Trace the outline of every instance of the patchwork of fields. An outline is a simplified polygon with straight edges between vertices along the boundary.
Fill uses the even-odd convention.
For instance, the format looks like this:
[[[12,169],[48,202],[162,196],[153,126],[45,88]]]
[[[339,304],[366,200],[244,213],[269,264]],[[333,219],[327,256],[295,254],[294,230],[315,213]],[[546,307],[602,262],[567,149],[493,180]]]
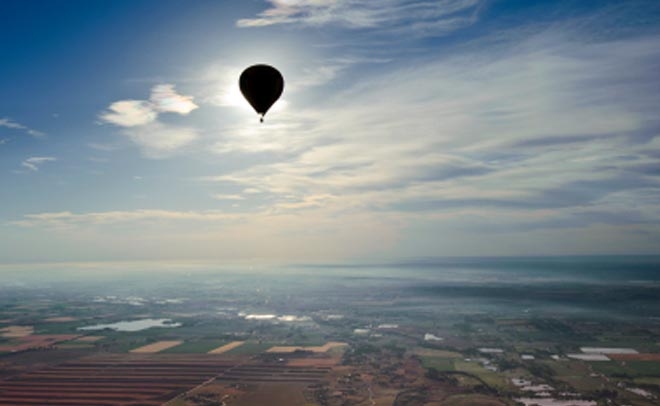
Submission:
[[[279,364],[269,364],[245,358],[230,358],[212,355],[144,354],[114,354],[89,357],[26,373],[0,382],[0,404],[13,405],[56,405],[143,406],[160,405],[188,391],[211,381],[280,383],[310,385],[317,383],[324,379],[330,368],[326,367],[301,367]]]

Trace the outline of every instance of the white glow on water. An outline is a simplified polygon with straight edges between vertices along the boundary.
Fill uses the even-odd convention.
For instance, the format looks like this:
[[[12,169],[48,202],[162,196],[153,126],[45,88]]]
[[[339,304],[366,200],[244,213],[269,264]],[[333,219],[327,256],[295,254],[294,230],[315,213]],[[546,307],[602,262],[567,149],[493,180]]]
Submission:
[[[76,330],[85,331],[95,331],[107,329],[111,329],[117,331],[130,332],[134,332],[143,330],[154,327],[171,328],[180,327],[182,323],[175,323],[170,319],[142,319],[144,320],[124,321],[108,324],[99,324],[90,326],[80,327]]]

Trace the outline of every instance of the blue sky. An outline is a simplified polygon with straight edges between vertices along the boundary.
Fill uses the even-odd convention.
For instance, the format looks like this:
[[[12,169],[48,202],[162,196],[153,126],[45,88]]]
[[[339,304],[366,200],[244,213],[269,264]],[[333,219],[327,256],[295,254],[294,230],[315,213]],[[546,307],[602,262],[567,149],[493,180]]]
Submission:
[[[455,255],[650,254],[660,252],[660,6],[657,1],[549,1],[439,0],[434,2],[399,0],[368,2],[349,0],[191,1],[61,1],[3,0],[0,5],[0,263],[76,261],[201,260],[345,261]],[[252,63],[269,63],[281,69],[286,81],[285,93],[261,124],[238,92],[238,74]]]

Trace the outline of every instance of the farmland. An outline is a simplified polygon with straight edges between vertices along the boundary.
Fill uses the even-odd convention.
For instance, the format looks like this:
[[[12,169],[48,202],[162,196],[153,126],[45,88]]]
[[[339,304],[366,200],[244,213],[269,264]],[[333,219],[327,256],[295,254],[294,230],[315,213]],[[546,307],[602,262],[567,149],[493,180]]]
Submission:
[[[292,353],[298,351],[307,351],[317,353],[323,353],[327,352],[332,349],[342,347],[347,345],[346,343],[336,342],[330,342],[320,346],[277,346],[269,348],[266,352],[273,353]]]
[[[625,284],[582,286],[584,293],[576,296],[574,286],[561,283],[554,286],[530,283],[526,288],[473,281],[430,284],[426,270],[400,278],[384,278],[356,268],[354,274],[330,278],[308,273],[286,274],[205,273],[162,277],[155,286],[149,277],[134,276],[130,283],[86,283],[40,286],[37,282],[29,289],[5,289],[0,292],[0,405],[104,405],[233,406],[262,404],[338,406],[343,405],[457,405],[512,406],[518,403],[609,405],[651,406],[660,401],[660,322],[656,296],[644,290],[641,299]],[[618,300],[591,304],[588,298],[605,292]]]
[[[263,382],[307,385],[317,383],[328,373],[328,367],[300,367],[285,365],[269,365],[246,359],[228,359],[220,356],[190,355],[131,354],[127,355],[111,355],[87,357],[20,375],[0,382],[0,404],[31,405],[129,405],[133,404],[158,405],[202,384],[212,379],[224,382]]]
[[[229,343],[213,349],[208,352],[211,354],[221,354],[232,350],[238,347],[243,345],[245,343],[242,341],[235,341],[230,343]]]
[[[180,345],[184,342],[176,340],[177,341],[160,341],[137,348],[130,351],[132,353],[157,353]]]

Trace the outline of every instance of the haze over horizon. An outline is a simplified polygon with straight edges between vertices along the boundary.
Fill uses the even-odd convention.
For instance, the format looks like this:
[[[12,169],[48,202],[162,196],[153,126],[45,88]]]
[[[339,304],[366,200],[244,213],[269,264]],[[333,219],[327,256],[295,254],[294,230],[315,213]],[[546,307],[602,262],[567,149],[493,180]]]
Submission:
[[[369,3],[346,0],[193,1],[5,1],[0,2],[0,96],[0,264],[32,262],[161,261],[340,261],[446,256],[657,254],[660,250],[660,24],[659,1],[546,1],[446,0],[431,2],[396,0]],[[284,73],[285,93],[261,123],[239,92],[237,80],[242,70],[253,63],[269,63]]]

